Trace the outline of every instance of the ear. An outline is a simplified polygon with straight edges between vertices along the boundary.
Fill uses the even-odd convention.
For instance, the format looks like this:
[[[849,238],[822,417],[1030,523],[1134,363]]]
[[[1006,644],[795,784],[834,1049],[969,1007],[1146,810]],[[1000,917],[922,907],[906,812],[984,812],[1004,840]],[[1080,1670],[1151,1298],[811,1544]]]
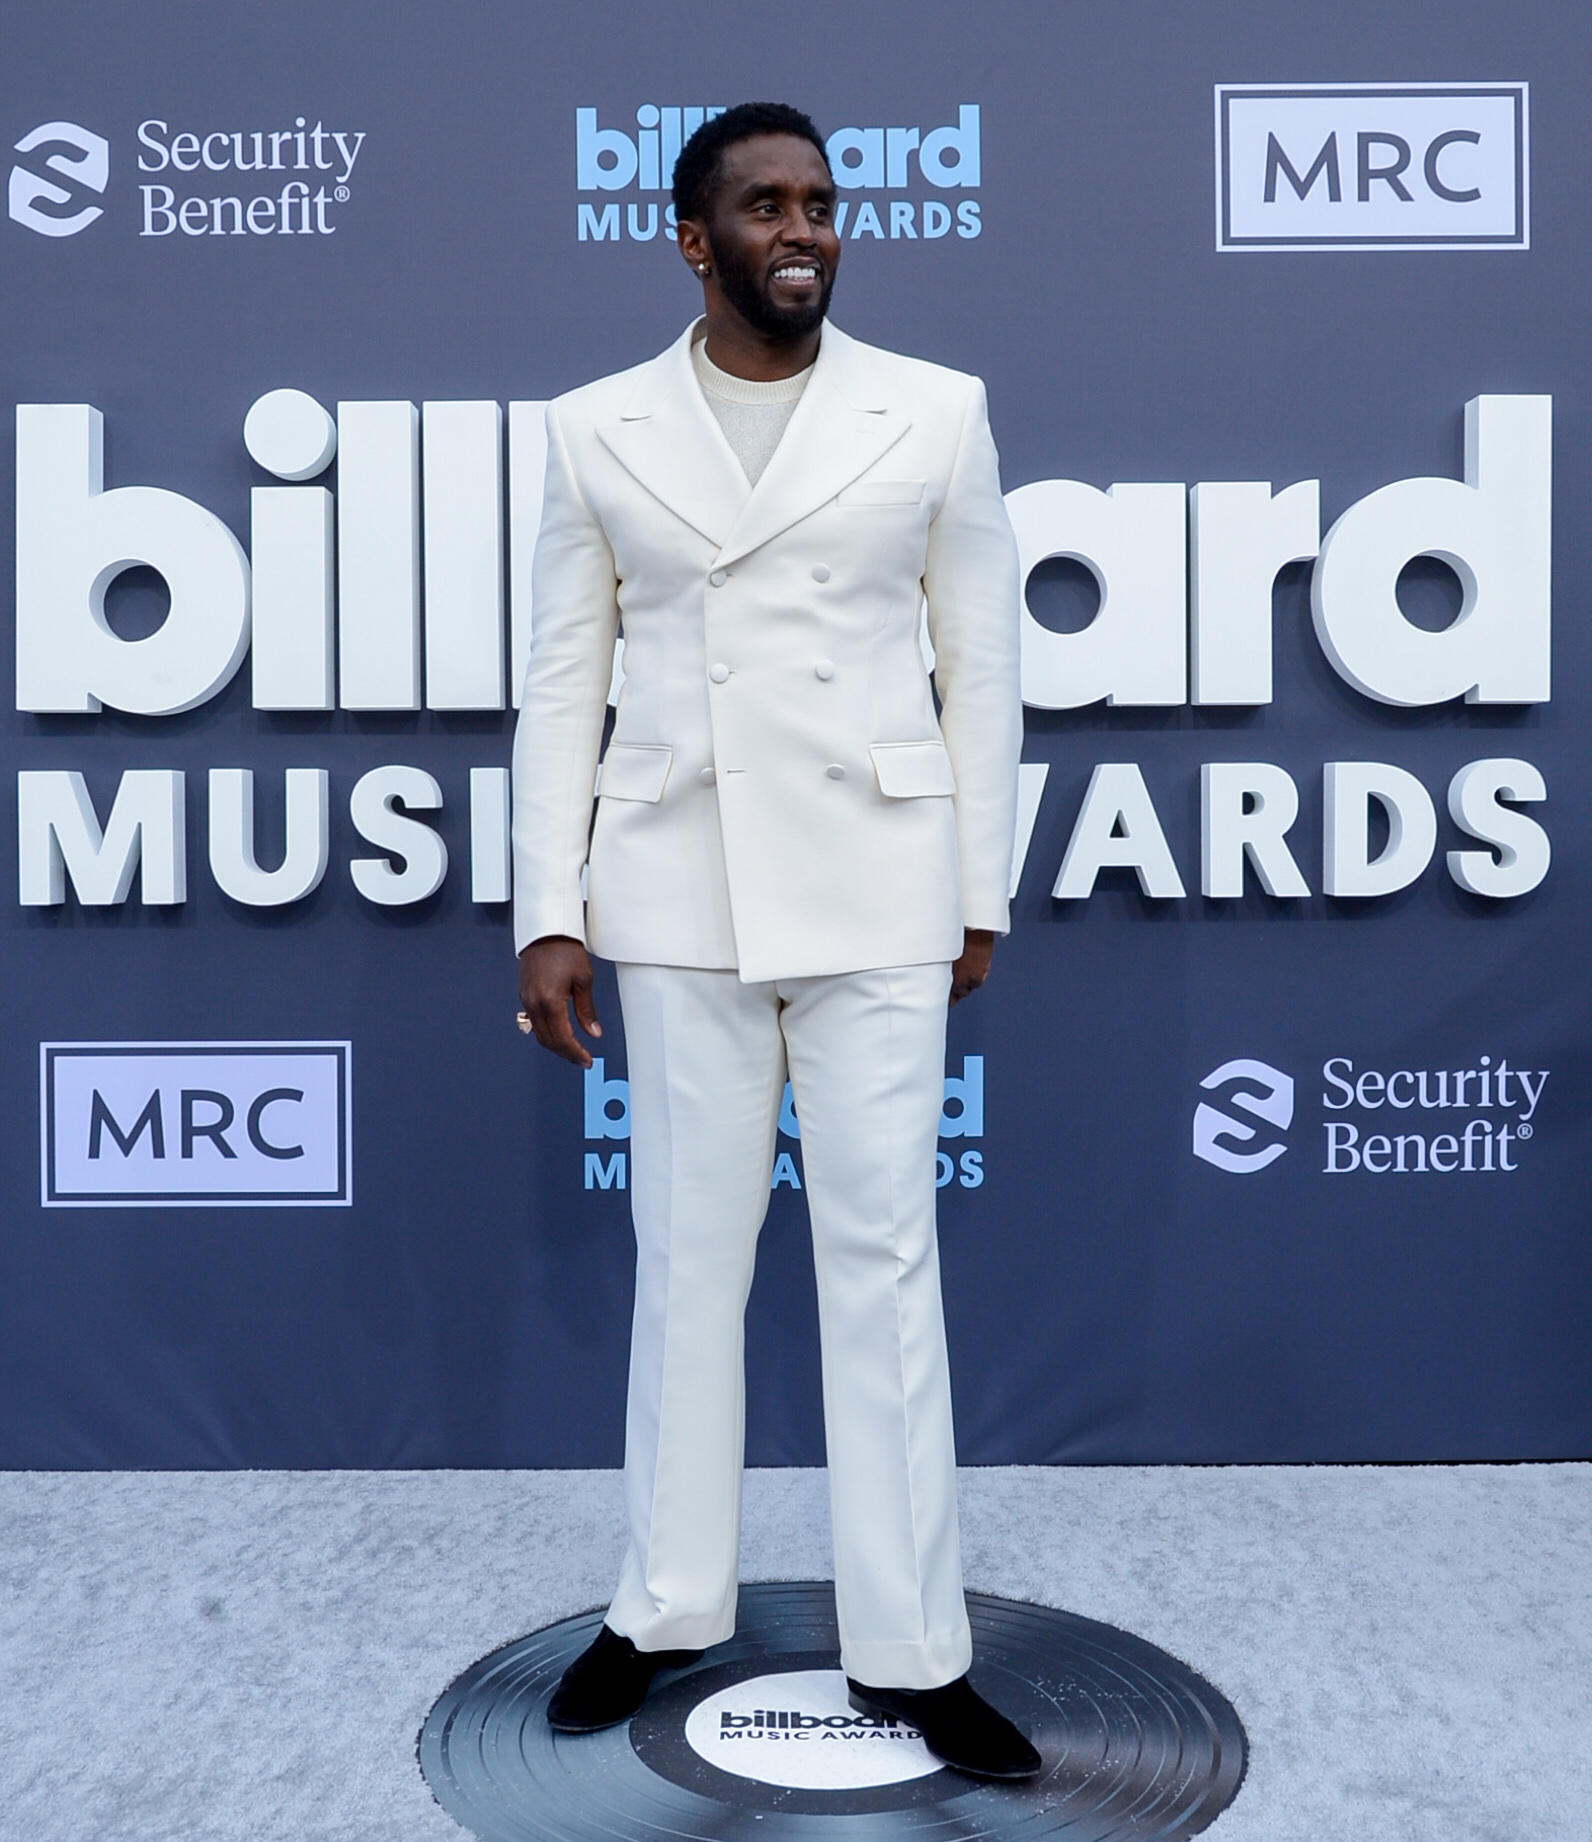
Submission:
[[[686,219],[679,222],[677,229],[677,241],[683,259],[692,270],[701,276],[704,264],[711,270],[712,262],[712,250],[705,225],[698,220]]]

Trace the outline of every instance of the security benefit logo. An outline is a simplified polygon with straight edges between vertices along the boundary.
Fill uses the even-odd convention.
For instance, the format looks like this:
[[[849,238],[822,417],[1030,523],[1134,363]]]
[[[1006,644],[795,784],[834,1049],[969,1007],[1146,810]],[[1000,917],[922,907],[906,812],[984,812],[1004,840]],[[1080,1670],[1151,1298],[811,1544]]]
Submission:
[[[1529,150],[1528,87],[1525,83],[1280,85],[1219,85],[1216,89],[1217,246],[1219,250],[1522,249],[1529,247]]]
[[[686,1743],[706,1763],[732,1775],[791,1789],[841,1791],[904,1783],[941,1771],[941,1763],[926,1748],[918,1731],[892,1716],[859,1714],[850,1706],[845,1676],[838,1670],[807,1670],[758,1676],[732,1685],[698,1703],[684,1722]]]
[[[45,1207],[348,1205],[352,1201],[349,1042],[95,1044],[59,1042],[41,1044],[41,1201]]]
[[[1522,1167],[1523,1150],[1532,1140],[1551,1071],[1518,1066],[1505,1055],[1479,1054],[1468,1067],[1443,1068],[1369,1065],[1345,1055],[1328,1056],[1321,1067],[1320,1118],[1314,1130],[1324,1160],[1314,1168],[1323,1176],[1513,1175]],[[1198,1101],[1193,1116],[1192,1150],[1197,1158],[1231,1174],[1248,1175],[1266,1169],[1286,1152],[1295,1109],[1295,1083],[1290,1076],[1264,1062],[1241,1057],[1219,1065],[1199,1085],[1211,1098]]]
[[[607,1076],[605,1059],[598,1057],[583,1075],[583,1124],[585,1141],[628,1140],[630,1133],[629,1088],[626,1078]],[[941,1141],[984,1137],[984,1057],[964,1055],[960,1075],[946,1077],[938,1135]],[[790,1082],[786,1081],[778,1123],[778,1148],[771,1174],[770,1191],[788,1188],[799,1192],[804,1186],[793,1150],[801,1135]],[[941,1190],[954,1183],[967,1190],[982,1187],[985,1175],[983,1150],[969,1148],[958,1153],[941,1149],[936,1153],[936,1184]],[[627,1152],[586,1149],[583,1162],[583,1187],[587,1190],[627,1189]]]
[[[1242,1174],[1263,1170],[1282,1156],[1288,1147],[1281,1137],[1291,1125],[1294,1111],[1294,1083],[1291,1077],[1263,1062],[1241,1057],[1222,1064],[1201,1081],[1201,1089],[1219,1093],[1228,1088],[1225,1107],[1201,1101],[1194,1112],[1193,1147],[1196,1156],[1222,1170]],[[1248,1123],[1227,1108],[1239,1109],[1261,1124]],[[1272,1127],[1271,1143],[1264,1142],[1263,1127]]]
[[[11,220],[45,237],[59,238],[75,235],[103,216],[103,207],[93,200],[104,193],[109,179],[109,143],[102,137],[70,121],[51,121],[34,128],[14,144],[17,154],[33,157],[13,165],[9,176],[8,209]]]
[[[952,122],[938,125],[842,127],[828,137],[826,145],[840,198],[836,210],[836,231],[845,241],[967,241],[981,235],[981,202],[968,195],[981,185],[981,115],[977,104],[960,104]],[[684,142],[705,121],[725,112],[722,106],[664,106],[648,102],[635,109],[623,128],[593,106],[576,109],[577,240],[583,242],[674,240],[675,211],[668,198],[675,161]],[[608,202],[605,192],[622,195]]]
[[[243,127],[190,124],[153,116],[138,122],[128,154],[140,179],[129,196],[136,201],[136,235],[147,239],[242,238],[333,235],[338,228],[339,208],[351,200],[351,178],[367,136],[365,131],[327,126],[323,119],[292,113],[263,124]],[[53,238],[75,235],[107,214],[97,198],[108,190],[112,150],[107,138],[75,123],[57,120],[33,128],[14,144],[21,159],[9,173],[9,217],[29,230]]]

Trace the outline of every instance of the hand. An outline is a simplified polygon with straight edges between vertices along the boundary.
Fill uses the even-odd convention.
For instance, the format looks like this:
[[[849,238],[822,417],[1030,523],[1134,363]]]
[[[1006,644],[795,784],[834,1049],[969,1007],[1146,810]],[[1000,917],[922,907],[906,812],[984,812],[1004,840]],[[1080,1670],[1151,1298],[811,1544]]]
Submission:
[[[992,930],[965,929],[963,952],[953,965],[949,1003],[953,1007],[963,998],[980,987],[988,977],[992,958],[995,936]]]
[[[585,1034],[596,1039],[603,1034],[592,1003],[593,970],[585,948],[573,938],[549,935],[530,944],[519,954],[519,997],[539,1044],[584,1069],[592,1065],[593,1057],[575,1038],[569,1015],[570,1003]]]

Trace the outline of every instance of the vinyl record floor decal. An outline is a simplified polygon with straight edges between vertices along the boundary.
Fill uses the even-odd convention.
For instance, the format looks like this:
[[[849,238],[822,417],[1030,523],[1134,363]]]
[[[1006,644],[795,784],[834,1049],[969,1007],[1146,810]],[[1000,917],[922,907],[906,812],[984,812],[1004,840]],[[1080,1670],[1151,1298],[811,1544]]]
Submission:
[[[942,1767],[905,1724],[856,1716],[839,1669],[833,1591],[827,1582],[749,1585],[741,1590],[737,1634],[688,1670],[661,1676],[645,1706],[627,1725],[586,1736],[553,1735],[545,1723],[545,1706],[564,1668],[592,1640],[603,1613],[593,1611],[522,1638],[472,1666],[437,1700],[418,1738],[420,1767],[442,1807],[485,1842],[838,1842],[968,1842],[1062,1836],[1069,1842],[1179,1842],[1204,1830],[1235,1797],[1246,1769],[1245,1732],[1227,1699],[1186,1665],[1128,1633],[1065,1612],[969,1593],[975,1652],[973,1681],[1032,1736],[1045,1761],[1040,1778],[1020,1787],[986,1785]]]

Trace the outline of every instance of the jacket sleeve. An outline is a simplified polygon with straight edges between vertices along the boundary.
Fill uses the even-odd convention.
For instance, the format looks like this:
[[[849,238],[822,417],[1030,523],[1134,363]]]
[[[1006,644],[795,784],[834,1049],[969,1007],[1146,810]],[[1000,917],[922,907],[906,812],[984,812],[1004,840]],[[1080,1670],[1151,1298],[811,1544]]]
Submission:
[[[548,442],[543,511],[532,563],[533,629],[514,746],[513,775],[514,925],[516,951],[545,936],[564,935],[586,942],[581,875],[587,855],[596,773],[619,618],[616,566],[607,538],[580,493],[555,403],[548,406]]]
[[[930,527],[924,582],[943,734],[953,767],[964,926],[1009,932],[1009,886],[1014,840],[1018,773],[1023,731],[1020,683],[1018,551],[1000,488],[997,452],[989,429],[984,386],[976,379],[971,382],[955,461],[943,505]]]

